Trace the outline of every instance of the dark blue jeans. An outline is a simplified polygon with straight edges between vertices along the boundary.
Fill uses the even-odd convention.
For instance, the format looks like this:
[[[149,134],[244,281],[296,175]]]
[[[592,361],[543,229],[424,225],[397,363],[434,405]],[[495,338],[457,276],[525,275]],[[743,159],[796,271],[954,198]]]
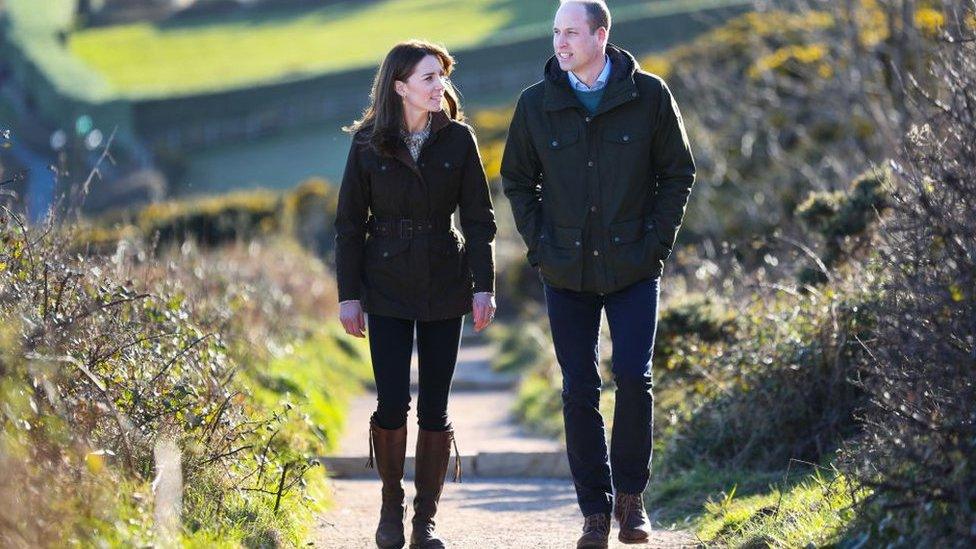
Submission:
[[[652,445],[653,405],[651,364],[656,330],[660,278],[650,278],[610,294],[578,292],[545,286],[545,293],[555,353],[563,374],[562,395],[568,457],[580,507],[584,515],[612,512],[612,492],[635,494],[643,493],[649,480]],[[601,310],[606,310],[612,344],[612,372],[616,387],[614,418],[609,457],[603,420],[599,410],[601,380],[598,369]]]

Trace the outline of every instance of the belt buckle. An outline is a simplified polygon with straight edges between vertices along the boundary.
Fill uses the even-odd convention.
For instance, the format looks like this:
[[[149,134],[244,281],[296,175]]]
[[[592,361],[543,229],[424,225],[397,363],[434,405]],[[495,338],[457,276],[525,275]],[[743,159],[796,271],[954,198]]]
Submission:
[[[401,219],[399,225],[400,237],[409,239],[413,237],[413,231],[412,220],[408,219]]]

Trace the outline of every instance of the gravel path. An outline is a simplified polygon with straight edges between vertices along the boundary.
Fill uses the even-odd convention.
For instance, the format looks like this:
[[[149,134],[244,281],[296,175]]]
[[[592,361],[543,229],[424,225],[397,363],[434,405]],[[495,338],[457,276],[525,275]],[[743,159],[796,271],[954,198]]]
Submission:
[[[449,547],[486,549],[505,548],[574,548],[582,523],[571,482],[563,480],[527,479],[479,479],[460,483],[446,483],[438,513],[438,530]],[[320,519],[314,538],[310,541],[314,547],[353,549],[376,547],[373,539],[380,502],[380,484],[378,480],[332,480],[334,508]],[[698,547],[695,538],[686,532],[659,530],[654,532],[651,542],[637,547],[670,548]],[[614,525],[610,548],[632,547],[618,542]],[[406,482],[408,503],[414,492],[412,483]],[[406,532],[408,537],[410,511],[408,511]]]
[[[483,392],[467,391],[452,392],[449,403],[448,413],[455,430],[459,450],[466,455],[481,452],[541,452],[562,451],[564,447],[560,442],[543,438],[529,436],[518,426],[510,420],[509,413],[516,398],[512,392],[492,390]],[[347,426],[336,453],[337,456],[368,456],[368,432],[369,418],[376,405],[375,396],[370,394],[354,399],[350,407]],[[414,455],[417,428],[416,419],[412,409],[408,421],[408,456]]]

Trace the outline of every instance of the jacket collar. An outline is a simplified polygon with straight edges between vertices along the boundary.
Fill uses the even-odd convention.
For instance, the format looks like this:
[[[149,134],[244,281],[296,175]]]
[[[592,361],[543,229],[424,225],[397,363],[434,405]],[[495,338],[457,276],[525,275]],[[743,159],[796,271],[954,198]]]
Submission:
[[[430,134],[423,146],[425,148],[435,141],[439,132],[451,124],[452,120],[447,113],[443,110],[432,113],[431,118]],[[394,152],[394,157],[403,163],[418,175],[422,177],[419,168],[410,153],[405,143],[400,139],[397,143]]]
[[[639,68],[637,61],[629,52],[613,44],[608,44],[606,52],[611,62],[611,72],[601,101],[594,116],[610,110],[638,97],[634,75]],[[584,108],[571,87],[567,72],[560,69],[554,54],[547,62],[545,68],[543,107],[545,111],[556,111],[568,108]]]

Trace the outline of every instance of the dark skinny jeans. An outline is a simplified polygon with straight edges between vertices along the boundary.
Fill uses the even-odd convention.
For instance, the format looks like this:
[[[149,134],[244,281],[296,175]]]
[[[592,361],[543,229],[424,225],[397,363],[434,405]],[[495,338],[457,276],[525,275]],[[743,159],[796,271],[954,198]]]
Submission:
[[[421,429],[432,431],[444,431],[448,429],[447,403],[459,349],[463,317],[432,321],[420,321],[369,314],[367,318],[369,343],[378,401],[376,419],[379,426],[385,429],[397,429],[406,424],[410,403],[410,369],[414,338],[416,330],[419,365],[418,422]]]

